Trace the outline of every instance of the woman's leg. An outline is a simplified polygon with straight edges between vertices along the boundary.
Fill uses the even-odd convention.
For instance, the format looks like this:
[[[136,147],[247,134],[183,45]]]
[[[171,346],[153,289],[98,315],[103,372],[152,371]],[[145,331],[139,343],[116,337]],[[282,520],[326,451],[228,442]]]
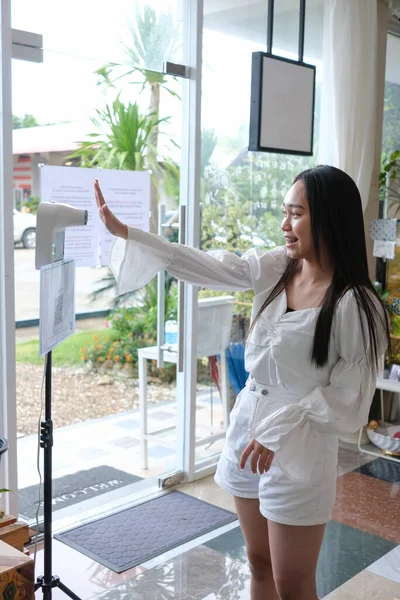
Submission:
[[[269,539],[273,576],[279,600],[318,600],[316,589],[316,567],[326,525],[306,526],[290,526],[268,521]]]
[[[278,600],[278,596],[276,591],[272,573],[271,558],[269,546],[268,521],[262,515],[259,510],[259,500],[234,497],[235,505],[242,531],[245,538],[248,557],[250,565],[251,575],[251,600]]]

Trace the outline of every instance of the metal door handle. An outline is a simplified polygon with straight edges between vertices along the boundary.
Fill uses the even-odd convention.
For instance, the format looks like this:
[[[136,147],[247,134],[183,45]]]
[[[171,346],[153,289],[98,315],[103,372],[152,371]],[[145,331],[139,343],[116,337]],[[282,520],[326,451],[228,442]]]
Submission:
[[[165,327],[165,271],[159,271],[157,278],[157,352],[157,368],[164,368],[164,357],[163,350],[165,339],[164,331]],[[162,225],[165,219],[165,205],[159,205],[158,218],[158,231],[159,235],[163,235]]]
[[[179,282],[178,307],[178,372],[182,374],[184,366],[184,323],[185,287],[183,282]],[[186,236],[186,205],[180,205],[179,232],[179,244],[185,244]]]

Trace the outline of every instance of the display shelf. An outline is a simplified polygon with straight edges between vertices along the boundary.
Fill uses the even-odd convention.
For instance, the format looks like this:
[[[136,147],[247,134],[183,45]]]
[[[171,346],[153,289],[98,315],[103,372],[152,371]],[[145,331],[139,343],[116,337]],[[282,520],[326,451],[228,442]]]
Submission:
[[[385,423],[384,408],[384,401],[383,392],[386,391],[391,392],[391,405],[389,411],[389,422],[391,417],[393,398],[393,393],[400,393],[400,382],[381,377],[377,377],[376,388],[380,390],[381,419],[381,423]],[[364,444],[361,443],[362,439],[363,429],[362,427],[359,432],[358,443],[358,448],[361,453],[398,463],[400,464],[400,457],[392,456],[387,454],[372,443]]]

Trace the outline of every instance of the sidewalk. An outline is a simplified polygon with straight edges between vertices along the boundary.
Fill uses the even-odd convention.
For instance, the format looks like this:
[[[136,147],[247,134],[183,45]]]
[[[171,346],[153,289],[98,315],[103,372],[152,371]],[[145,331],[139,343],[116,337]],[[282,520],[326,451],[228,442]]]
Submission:
[[[176,441],[176,428],[164,432],[161,437],[165,439],[166,445],[158,440],[149,440],[149,470],[142,470],[140,461],[139,410],[131,411],[58,429],[54,431],[53,465],[53,480],[83,470],[105,465],[132,474],[149,481],[149,485],[154,487],[157,483],[158,477],[180,468],[180,458],[172,446]],[[138,489],[143,489],[145,482],[141,481],[64,509],[55,509],[53,515],[54,520],[70,516],[74,520],[84,518],[85,507],[92,513],[112,500],[127,502],[130,494],[136,493]],[[32,435],[18,439],[18,489],[39,484],[39,478],[37,471],[37,435]],[[149,430],[171,427],[175,427],[177,418],[175,402],[166,402],[148,406]],[[210,435],[211,403],[210,394],[203,392],[197,396],[196,425],[196,440]],[[196,460],[211,457],[222,450],[223,438],[210,445],[197,447]],[[222,406],[218,395],[214,391],[213,402],[213,411],[214,433],[221,432]],[[43,478],[43,451],[41,451],[41,469]]]

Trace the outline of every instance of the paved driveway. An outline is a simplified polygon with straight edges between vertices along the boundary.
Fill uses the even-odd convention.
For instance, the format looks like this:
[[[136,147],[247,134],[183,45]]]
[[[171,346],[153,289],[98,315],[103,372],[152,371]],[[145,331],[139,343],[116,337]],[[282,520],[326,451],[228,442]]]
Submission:
[[[39,308],[40,276],[39,272],[35,270],[34,263],[35,251],[17,248],[14,252],[15,276],[15,292],[16,320],[21,320],[39,317]],[[107,268],[77,268],[76,273],[76,313],[84,312],[108,308],[110,303],[111,293],[108,297],[102,296],[94,302],[89,300],[89,296],[93,291],[99,287],[99,281],[107,272]]]

